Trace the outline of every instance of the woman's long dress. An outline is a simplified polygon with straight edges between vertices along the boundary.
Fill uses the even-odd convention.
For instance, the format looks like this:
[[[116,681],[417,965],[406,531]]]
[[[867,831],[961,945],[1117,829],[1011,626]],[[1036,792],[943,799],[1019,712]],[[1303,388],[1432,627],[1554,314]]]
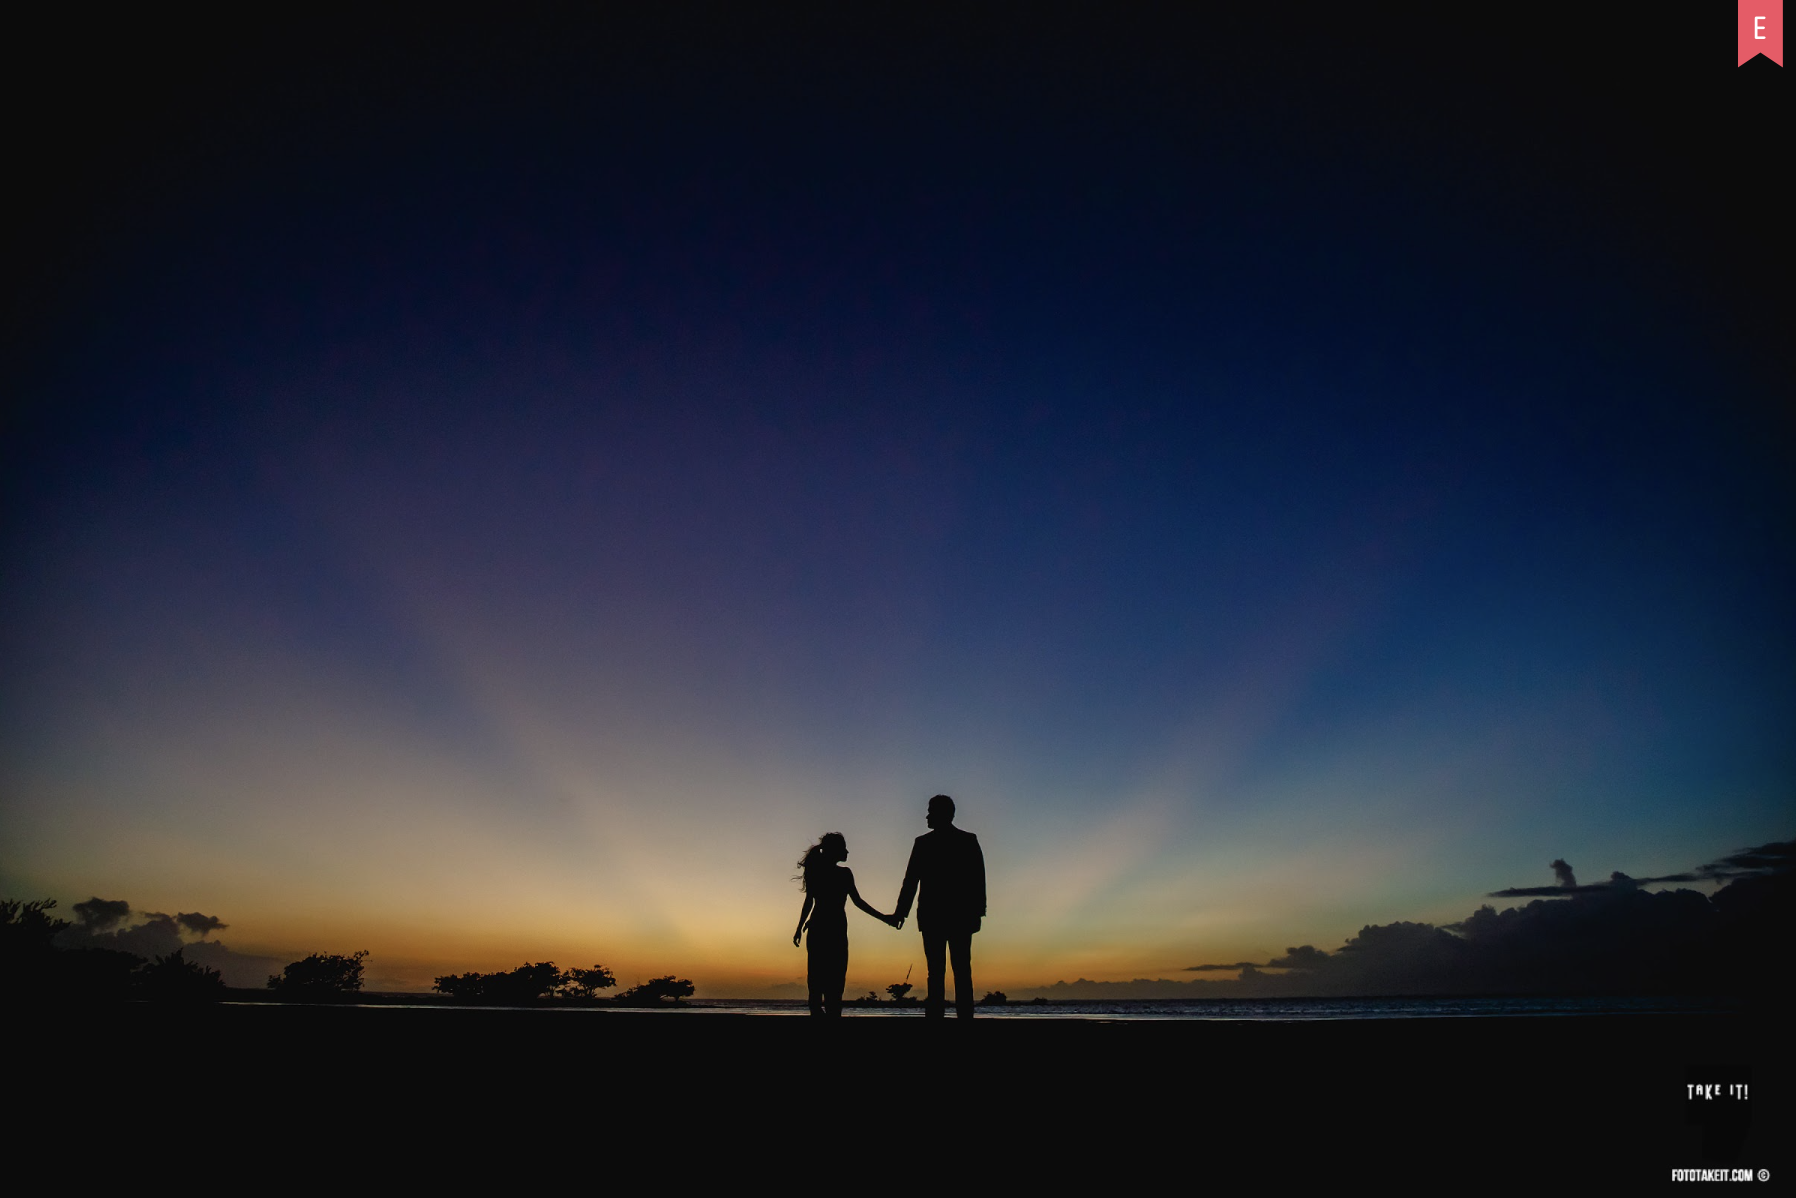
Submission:
[[[844,868],[827,866],[810,871],[806,879],[807,892],[814,903],[807,934],[809,999],[812,1014],[840,1015],[848,958],[847,922],[845,908],[852,875]]]

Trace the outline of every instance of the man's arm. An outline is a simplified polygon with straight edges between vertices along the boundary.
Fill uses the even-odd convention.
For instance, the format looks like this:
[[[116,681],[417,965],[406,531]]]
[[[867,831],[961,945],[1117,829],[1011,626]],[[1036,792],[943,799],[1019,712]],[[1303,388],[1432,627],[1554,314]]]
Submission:
[[[921,852],[922,838],[918,838],[914,843],[899,897],[894,912],[894,918],[901,922],[909,916],[918,886],[919,876],[919,857]]]
[[[973,843],[973,854],[976,867],[976,890],[978,913],[981,918],[985,916],[987,908],[986,877],[985,866],[982,851],[975,836]]]

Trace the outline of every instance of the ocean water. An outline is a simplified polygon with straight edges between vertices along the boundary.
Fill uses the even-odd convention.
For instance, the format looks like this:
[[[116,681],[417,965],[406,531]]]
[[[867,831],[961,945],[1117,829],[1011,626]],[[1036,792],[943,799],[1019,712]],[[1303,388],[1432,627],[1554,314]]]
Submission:
[[[1296,1021],[1425,1018],[1552,1017],[1640,1014],[1699,1014],[1730,1013],[1741,1009],[1741,1004],[1731,999],[1681,996],[1635,997],[1620,996],[1516,997],[1425,996],[1362,998],[1149,1000],[1020,1002],[978,1007],[978,1016],[1011,1019],[1196,1020]],[[686,1004],[687,1010],[779,1015],[809,1015],[803,1000],[697,1000]],[[921,1005],[844,1008],[844,1017],[922,1018]]]
[[[1085,1020],[1108,1021],[1182,1020],[1295,1022],[1354,1020],[1558,1017],[1687,1014],[1732,1014],[1746,1011],[1747,1003],[1737,998],[1700,996],[1413,996],[1397,997],[1245,999],[1086,1000],[1021,1001],[978,1007],[978,1017],[1023,1020]],[[714,1014],[808,1017],[808,1003],[799,999],[697,999],[656,1009],[668,1017]],[[370,993],[353,1006],[437,1011],[523,1009],[450,1004],[437,997],[402,993]],[[844,1006],[845,1018],[924,1018],[922,1004],[880,1004],[876,1006]],[[572,1017],[644,1010],[640,1008],[553,1005],[530,1008]]]

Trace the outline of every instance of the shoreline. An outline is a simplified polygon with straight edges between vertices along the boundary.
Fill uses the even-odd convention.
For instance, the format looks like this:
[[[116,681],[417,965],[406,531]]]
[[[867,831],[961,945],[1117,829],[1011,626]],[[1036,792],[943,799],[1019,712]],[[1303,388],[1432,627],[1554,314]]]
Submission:
[[[1749,1015],[1775,1005],[1766,997],[1733,993],[1633,995],[1599,992],[1587,994],[1538,993],[1434,994],[1256,997],[1072,999],[1026,999],[976,1005],[980,1017],[1039,1013],[1125,1013],[1163,1010],[1201,1019],[1191,1011],[1222,1010],[1389,1009],[1391,1017],[1421,1018],[1548,1013],[1575,1016],[1636,1013]],[[518,1010],[705,1010],[736,1009],[767,1014],[807,1010],[806,998],[702,997],[655,1003],[627,1004],[604,998],[589,1000],[551,1000],[523,1003],[472,1003],[431,991],[363,991],[328,1000],[297,998],[264,989],[228,988],[221,1003],[249,1006],[341,1006]],[[922,1014],[923,1000],[868,1002],[860,999],[843,1002],[843,1013]],[[1343,1014],[1318,1018],[1359,1018],[1372,1016]]]

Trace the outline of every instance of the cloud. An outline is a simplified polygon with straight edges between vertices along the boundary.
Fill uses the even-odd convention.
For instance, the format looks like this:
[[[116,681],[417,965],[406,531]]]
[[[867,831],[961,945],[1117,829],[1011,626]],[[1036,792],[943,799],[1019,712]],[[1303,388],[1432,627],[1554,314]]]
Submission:
[[[1763,944],[1783,942],[1796,922],[1796,855],[1787,841],[1745,850],[1686,874],[1638,879],[1616,870],[1605,882],[1579,886],[1565,861],[1553,862],[1562,885],[1497,891],[1497,897],[1541,896],[1523,906],[1498,911],[1486,904],[1459,923],[1443,926],[1405,922],[1366,926],[1333,954],[1302,945],[1266,962],[1191,966],[1189,972],[1240,970],[1239,979],[1182,984],[1203,989],[1202,997],[1434,993],[1628,993],[1767,992],[1783,984],[1762,951]],[[1648,891],[1648,884],[1721,877],[1728,870],[1733,880],[1710,897],[1691,889]],[[1714,962],[1731,963],[1724,975],[1703,966]]]
[[[59,935],[58,944],[66,948],[102,948],[128,952],[144,957],[167,955],[183,947],[179,925],[167,914],[134,912],[127,901],[92,898],[73,907],[79,922]]]
[[[1563,895],[1590,891],[1605,888],[1603,883],[1588,887],[1580,887],[1576,880],[1573,867],[1562,858],[1552,861],[1550,867],[1558,880],[1555,886],[1508,888],[1493,893],[1486,897],[1517,897]]]
[[[226,985],[234,988],[263,989],[269,975],[279,974],[291,960],[298,959],[299,954],[287,957],[274,957],[248,954],[235,951],[216,941],[202,941],[185,945],[185,958],[219,971]]]
[[[1283,968],[1301,970],[1312,970],[1320,968],[1328,957],[1327,953],[1308,945],[1298,947],[1288,947],[1284,957],[1275,958],[1266,964],[1265,968]]]
[[[194,912],[177,914],[174,919],[184,930],[199,935],[202,939],[213,932],[229,927],[216,917]]]
[[[1185,967],[1185,972],[1233,971],[1248,968],[1256,968],[1252,963],[1243,962],[1228,964],[1203,964]]]
[[[147,957],[165,956],[184,948],[180,927],[172,917],[164,913],[142,913],[143,922],[119,930],[110,934],[113,942],[110,946]]]
[[[1563,897],[1580,894],[1590,894],[1618,890],[1636,889],[1643,885],[1663,882],[1703,880],[1697,875],[1688,873],[1659,878],[1636,879],[1616,870],[1605,882],[1577,886],[1575,881],[1555,886],[1525,887],[1508,888],[1491,893],[1486,897]],[[1561,876],[1570,879],[1569,866]],[[1556,866],[1564,863],[1556,862]]]
[[[174,915],[160,912],[134,912],[126,900],[105,900],[95,897],[73,906],[78,922],[59,934],[56,943],[65,950],[102,949],[129,953],[148,960],[184,950],[186,959],[219,970],[228,986],[260,988],[268,975],[284,968],[285,960],[238,953],[208,936],[229,926],[216,916],[191,911]]]
[[[1787,874],[1796,869],[1796,841],[1772,843],[1744,850],[1697,868],[1697,873],[1705,877],[1730,878]]]
[[[1742,850],[1689,871],[1669,875],[1636,879],[1616,870],[1606,882],[1582,886],[1577,885],[1571,866],[1562,859],[1555,860],[1551,866],[1559,880],[1558,886],[1514,887],[1491,892],[1489,898],[1548,897],[1595,893],[1658,884],[1722,881],[1787,873],[1796,868],[1796,842],[1774,842],[1761,846]]]
[[[73,910],[82,929],[95,933],[105,932],[123,923],[131,914],[129,903],[122,900],[104,900],[93,896],[88,900],[74,904]]]
[[[1327,958],[1328,954],[1309,945],[1298,947],[1288,947],[1285,955],[1263,963],[1241,962],[1222,964],[1203,964],[1185,967],[1184,972],[1201,972],[1272,969],[1306,970],[1319,968],[1321,962]]]

